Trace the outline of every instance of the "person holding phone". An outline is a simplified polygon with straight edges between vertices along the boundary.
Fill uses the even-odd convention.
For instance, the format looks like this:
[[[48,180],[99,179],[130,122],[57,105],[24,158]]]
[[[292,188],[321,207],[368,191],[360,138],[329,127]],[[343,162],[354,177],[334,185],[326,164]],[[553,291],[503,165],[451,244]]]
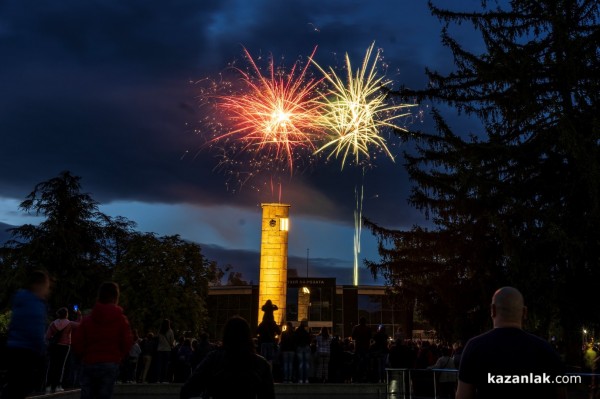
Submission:
[[[75,304],[74,309],[77,315],[76,321],[69,321],[69,310],[65,307],[61,308],[56,312],[57,318],[49,326],[46,333],[46,339],[48,342],[48,348],[49,362],[46,375],[46,393],[62,392],[64,390],[62,386],[65,368],[70,352],[72,331],[80,325],[81,314]]]

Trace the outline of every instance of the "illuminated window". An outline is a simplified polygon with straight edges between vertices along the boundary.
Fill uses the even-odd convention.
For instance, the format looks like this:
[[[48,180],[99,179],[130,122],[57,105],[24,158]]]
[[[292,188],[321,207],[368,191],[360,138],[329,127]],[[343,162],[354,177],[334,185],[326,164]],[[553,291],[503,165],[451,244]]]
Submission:
[[[289,219],[287,218],[281,218],[280,221],[280,231],[288,231],[289,229]]]

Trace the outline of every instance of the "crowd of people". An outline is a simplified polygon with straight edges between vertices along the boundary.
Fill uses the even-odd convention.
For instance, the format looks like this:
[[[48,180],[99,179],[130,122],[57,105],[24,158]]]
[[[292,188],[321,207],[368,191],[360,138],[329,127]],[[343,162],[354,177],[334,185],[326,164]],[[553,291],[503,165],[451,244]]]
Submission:
[[[132,332],[128,321],[119,305],[119,286],[113,282],[104,282],[99,288],[97,300],[89,315],[83,318],[77,309],[77,319],[70,321],[68,308],[61,308],[56,313],[57,318],[48,326],[47,304],[46,300],[50,292],[50,279],[47,273],[40,271],[34,271],[29,274],[27,286],[16,293],[13,298],[11,319],[6,344],[5,362],[7,370],[6,381],[1,391],[1,399],[21,399],[35,392],[60,392],[67,381],[75,381],[81,389],[81,399],[112,398],[113,387],[123,362],[134,346]],[[77,367],[68,367],[74,365],[76,360]],[[71,349],[75,355],[71,357]]]
[[[141,336],[131,329],[122,309],[118,306],[119,290],[115,283],[104,283],[100,288],[97,302],[89,315],[83,318],[79,309],[59,308],[54,319],[48,326],[46,298],[51,290],[47,273],[37,271],[30,274],[28,286],[17,292],[13,300],[13,310],[7,345],[8,370],[7,383],[3,390],[3,398],[20,398],[32,392],[61,392],[66,387],[82,387],[82,398],[93,397],[92,391],[105,388],[104,397],[110,397],[112,390],[111,380],[120,383],[184,383],[210,354],[224,348],[224,341],[211,341],[205,332],[194,338],[191,334],[176,334],[166,318],[157,330]],[[426,341],[421,343],[390,339],[382,326],[373,332],[363,318],[348,338],[333,336],[325,326],[316,332],[310,330],[305,320],[296,327],[289,321],[281,330],[272,316],[277,307],[269,301],[263,307],[264,317],[258,328],[251,333],[253,347],[268,363],[275,381],[286,383],[347,382],[382,382],[385,378],[384,367],[431,367],[440,355],[441,348],[430,347]]]
[[[113,282],[103,283],[99,288],[97,302],[87,316],[83,318],[79,309],[74,309],[74,316],[70,317],[69,309],[65,307],[58,309],[55,319],[48,325],[47,305],[46,300],[50,292],[50,278],[44,271],[32,271],[25,288],[16,292],[13,298],[11,318],[3,361],[7,371],[4,385],[0,390],[2,399],[23,398],[32,393],[51,393],[64,391],[64,387],[81,387],[81,398],[111,398],[114,383],[154,382],[161,383],[186,381],[203,358],[216,347],[208,341],[208,335],[202,333],[198,339],[183,336],[176,339],[169,321],[165,319],[155,335],[151,332],[141,339],[131,327],[119,304],[119,286]]]
[[[211,342],[206,333],[194,338],[191,334],[176,335],[168,319],[164,319],[156,333],[149,332],[141,338],[131,326],[119,305],[119,286],[112,281],[100,285],[97,301],[90,313],[84,317],[76,308],[71,319],[69,309],[61,307],[56,313],[56,319],[48,325],[46,298],[50,291],[49,276],[41,270],[30,273],[28,286],[14,295],[6,354],[8,369],[6,383],[2,390],[2,399],[20,399],[35,391],[60,392],[67,386],[81,387],[81,399],[111,399],[115,383],[184,383],[180,398],[192,397],[208,392],[215,398],[223,397],[274,398],[273,383],[342,383],[385,382],[386,368],[422,370],[436,369],[437,396],[464,399],[474,398],[475,392],[509,392],[485,383],[484,370],[494,370],[500,373],[513,370],[525,373],[530,370],[558,374],[563,371],[561,361],[548,343],[523,331],[521,322],[527,317],[522,295],[512,287],[504,288],[495,292],[491,309],[495,329],[470,341],[465,347],[459,341],[451,345],[421,341],[405,340],[399,332],[390,338],[382,324],[375,329],[362,317],[352,331],[351,337],[344,338],[332,335],[326,326],[312,332],[304,320],[295,327],[290,321],[280,328],[273,316],[278,307],[269,300],[263,305],[263,320],[254,331],[244,319],[235,316],[226,323],[221,341]],[[420,374],[416,370],[410,377],[411,391],[425,395],[432,393],[431,374]],[[225,381],[237,381],[241,383],[229,384]],[[546,386],[547,394],[554,391]]]
[[[385,368],[454,369],[458,367],[463,345],[459,342],[449,345],[418,340],[405,340],[398,332],[394,337],[390,337],[383,326],[373,328],[367,325],[366,320],[362,319],[354,329],[351,337],[344,338],[332,335],[326,327],[321,327],[317,333],[310,332],[305,321],[301,322],[295,329],[290,321],[285,326],[278,340],[263,340],[259,334],[257,341],[257,351],[271,363],[275,381],[285,383],[324,383],[328,382],[339,383],[386,382]],[[265,346],[273,348],[265,350]]]

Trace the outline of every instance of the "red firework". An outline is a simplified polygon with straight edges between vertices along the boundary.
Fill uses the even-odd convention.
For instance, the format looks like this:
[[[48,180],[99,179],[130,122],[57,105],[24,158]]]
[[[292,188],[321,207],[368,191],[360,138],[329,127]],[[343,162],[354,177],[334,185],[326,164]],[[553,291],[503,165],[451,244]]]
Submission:
[[[316,149],[315,142],[319,135],[318,123],[321,105],[316,99],[316,87],[324,80],[307,76],[307,70],[316,51],[316,46],[303,67],[297,60],[288,72],[283,72],[274,66],[273,57],[269,59],[268,74],[263,74],[248,51],[243,49],[250,67],[248,71],[235,68],[240,75],[241,89],[233,94],[217,96],[216,106],[223,114],[229,128],[225,133],[216,136],[210,141],[215,142],[231,138],[241,144],[240,150],[246,152],[255,152],[262,158],[266,157],[275,162],[284,162],[292,174],[294,166],[294,159],[298,157],[298,151],[307,150],[312,154]]]

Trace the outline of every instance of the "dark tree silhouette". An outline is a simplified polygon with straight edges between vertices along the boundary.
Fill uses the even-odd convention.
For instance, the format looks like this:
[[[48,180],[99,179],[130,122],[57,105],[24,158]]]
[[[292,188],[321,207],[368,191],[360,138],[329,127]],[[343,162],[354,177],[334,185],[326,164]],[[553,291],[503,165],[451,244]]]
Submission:
[[[24,211],[45,218],[39,225],[25,225],[12,229],[12,239],[0,251],[0,312],[8,308],[10,296],[20,286],[31,269],[46,269],[54,280],[53,291],[49,299],[50,309],[77,304],[82,309],[89,309],[93,305],[99,284],[105,280],[113,279],[121,285],[121,302],[133,325],[141,331],[155,328],[164,317],[173,320],[179,330],[192,330],[198,332],[206,321],[206,309],[205,302],[209,281],[214,281],[223,276],[216,264],[207,260],[198,245],[183,240],[178,236],[157,237],[153,234],[135,232],[135,223],[123,217],[112,218],[99,211],[98,204],[90,195],[81,191],[81,178],[63,171],[59,176],[38,184],[19,207]]]
[[[115,269],[114,278],[121,286],[122,304],[126,310],[130,310],[128,316],[132,325],[140,330],[156,328],[164,318],[170,319],[177,330],[199,333],[206,322],[206,299],[209,281],[213,280],[217,268],[202,255],[200,246],[183,240],[178,236],[159,237],[150,233],[135,233],[130,236],[127,251]]]
[[[456,69],[447,75],[427,69],[430,86],[421,91],[402,90],[395,95],[418,97],[421,101],[432,100],[437,132],[413,132],[404,139],[414,141],[416,151],[406,154],[406,167],[414,184],[409,202],[433,221],[434,228],[416,227],[409,231],[391,231],[372,221],[366,223],[380,240],[381,262],[366,262],[373,272],[381,272],[395,285],[414,294],[425,313],[445,336],[454,333],[465,338],[487,327],[489,298],[494,289],[503,284],[515,284],[525,293],[530,309],[528,328],[544,335],[555,332],[573,343],[580,338],[582,326],[598,325],[600,317],[595,309],[594,293],[600,281],[600,130],[599,116],[600,52],[599,2],[589,0],[527,1],[516,0],[503,7],[487,1],[482,1],[482,10],[477,12],[457,12],[441,9],[430,3],[431,12],[443,22],[442,41],[452,52]],[[478,118],[483,127],[475,134],[454,131],[436,107],[439,103],[451,106],[466,118]],[[461,45],[449,32],[458,24],[470,24],[481,36],[485,50],[479,55]]]
[[[100,242],[104,234],[104,222],[110,219],[98,211],[98,204],[89,194],[81,192],[80,178],[66,171],[47,181],[37,184],[34,189],[20,205],[20,209],[27,213],[46,218],[38,225],[27,224],[11,230],[12,238],[4,248],[4,275],[9,281],[9,286],[3,286],[10,293],[17,286],[19,278],[32,269],[46,269],[54,279],[53,292],[50,301],[51,307],[55,308],[74,304],[88,305],[92,303],[98,283],[110,277],[110,271],[103,255],[103,249]]]

